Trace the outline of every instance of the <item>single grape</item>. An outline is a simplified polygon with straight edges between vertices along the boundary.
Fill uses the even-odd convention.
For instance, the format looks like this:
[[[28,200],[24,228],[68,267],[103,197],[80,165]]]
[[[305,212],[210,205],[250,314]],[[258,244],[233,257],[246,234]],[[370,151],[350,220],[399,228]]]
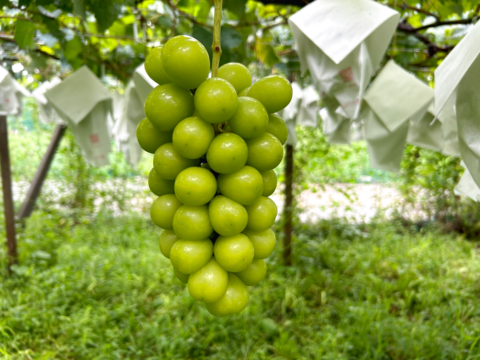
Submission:
[[[206,239],[197,241],[186,240],[180,239],[172,246],[170,254],[170,259],[174,267],[183,274],[191,274],[203,268],[211,259],[213,252],[213,245],[210,239]]]
[[[177,269],[173,266],[175,276],[182,282],[186,284],[188,283],[189,276],[188,274],[184,274]]]
[[[199,86],[195,92],[194,101],[195,107],[201,118],[210,123],[221,123],[226,121],[234,115],[238,106],[238,98],[234,87],[226,80],[219,78],[210,78],[205,81]]]
[[[196,272],[191,274],[188,281],[188,290],[191,296],[198,301],[202,301],[206,303],[210,303],[218,301],[226,292],[228,281],[228,273],[218,264],[213,257],[205,266]]]
[[[171,81],[166,74],[163,67],[162,54],[161,56],[163,46],[158,46],[160,47],[153,48],[148,54],[145,61],[145,70],[150,78],[154,81],[161,85],[171,83]]]
[[[247,140],[248,154],[247,165],[251,166],[260,171],[272,170],[280,164],[283,157],[283,148],[281,143],[276,137],[269,133],[265,133],[256,138]]]
[[[177,240],[179,240],[178,236],[171,230],[164,230],[160,235],[159,242],[159,246],[160,250],[162,253],[166,258],[170,258],[170,252],[172,247]]]
[[[218,195],[209,203],[209,215],[212,226],[215,231],[222,236],[232,236],[241,233],[246,227],[248,220],[248,215],[244,206],[222,195]]]
[[[173,229],[172,224],[174,216],[178,208],[182,206],[182,203],[177,199],[175,195],[171,194],[167,194],[159,197],[153,203],[151,207],[150,212],[151,218],[155,225],[156,225],[163,229],[171,230]]]
[[[191,206],[200,206],[206,204],[214,197],[217,190],[217,182],[214,175],[209,170],[199,167],[191,167],[180,172],[175,181],[175,193],[177,197],[183,204]]]
[[[228,174],[240,170],[246,163],[248,156],[248,149],[245,141],[238,135],[231,133],[223,133],[214,138],[207,152],[207,161],[212,170],[221,174]]]
[[[241,91],[238,96],[240,97],[244,97],[248,96],[248,93],[251,87],[252,86],[250,86],[246,88]]]
[[[246,286],[236,275],[229,273],[227,287],[225,294],[217,301],[213,303],[206,303],[205,305],[207,310],[214,316],[220,317],[239,313],[245,309],[248,304],[249,298],[248,290]]]
[[[160,131],[173,131],[176,125],[182,120],[192,115],[194,111],[194,102],[192,93],[188,90],[177,86],[173,84],[166,84],[155,87],[146,99],[144,108],[146,116],[156,129]]]
[[[153,164],[154,168],[158,175],[164,179],[169,180],[174,180],[181,171],[189,167],[194,166],[198,164],[198,160],[188,159],[180,155],[174,148],[172,143],[167,143],[158,148],[154,156],[153,160]]]
[[[156,172],[154,168],[152,168],[149,174],[148,181],[148,185],[150,189],[155,195],[160,196],[167,194],[174,194],[174,180],[165,180]]]
[[[283,146],[287,140],[288,136],[288,130],[286,125],[282,118],[276,114],[269,114],[269,124],[266,130],[266,132],[267,132],[273,135],[280,141]]]
[[[248,139],[258,137],[264,133],[268,126],[269,118],[264,106],[257,100],[250,97],[240,97],[238,100],[238,108],[234,115],[227,121],[232,130],[243,138]]]
[[[174,37],[167,41],[162,50],[162,57],[164,70],[168,77],[175,84],[186,89],[196,89],[201,83],[207,79],[210,71],[210,61],[208,53],[204,46],[197,40],[192,37],[184,35]]]
[[[173,218],[173,231],[182,239],[196,241],[208,238],[213,231],[213,229],[210,223],[208,212],[208,208],[206,205],[202,206],[190,206],[184,205],[179,207]]]
[[[181,121],[175,128],[173,132],[172,142],[174,147],[179,154],[189,159],[198,159],[205,155],[215,135],[212,125],[203,120],[198,117],[190,117]]]
[[[144,117],[144,119],[140,121],[139,125],[137,126],[136,133],[137,140],[140,146],[143,150],[153,154],[160,146],[164,144],[172,141],[172,133],[168,132],[158,131],[148,119]]]
[[[247,87],[251,86],[252,78],[250,73],[247,67],[240,63],[228,63],[218,68],[218,77],[226,80],[232,84],[238,94]]]
[[[261,173],[263,180],[263,191],[262,196],[269,196],[273,194],[276,189],[277,185],[277,178],[276,173],[272,170],[262,171]]]
[[[274,224],[277,214],[277,207],[274,201],[267,197],[262,196],[256,200],[253,204],[246,206],[248,217],[247,229],[255,231],[263,231],[268,229]]]
[[[271,255],[275,247],[276,242],[276,238],[275,234],[272,229],[268,229],[263,231],[258,231],[244,230],[243,234],[245,234],[251,241],[254,247],[255,252],[254,259],[264,259]]]
[[[241,234],[230,236],[221,236],[216,239],[213,250],[215,258],[221,267],[230,272],[236,272],[244,270],[252,261],[254,257],[254,248],[252,243],[246,235]]]
[[[260,197],[263,192],[263,179],[260,173],[252,167],[248,166],[244,166],[242,169],[230,174],[221,174],[217,179],[218,187],[221,193],[231,199],[243,205],[248,205],[252,204]]]
[[[285,108],[290,102],[292,98],[292,87],[289,81],[285,77],[277,75],[270,75],[259,80],[251,86],[248,92],[248,96],[259,100],[265,107],[268,113],[275,113]]]
[[[264,259],[260,259],[256,260],[253,260],[251,264],[247,268],[240,272],[235,274],[248,286],[252,286],[256,285],[265,277],[267,269],[266,263]]]

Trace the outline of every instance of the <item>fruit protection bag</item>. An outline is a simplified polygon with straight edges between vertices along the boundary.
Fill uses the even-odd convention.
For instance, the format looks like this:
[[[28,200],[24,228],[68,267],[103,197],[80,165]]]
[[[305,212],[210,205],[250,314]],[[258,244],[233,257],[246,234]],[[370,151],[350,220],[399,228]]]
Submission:
[[[400,170],[400,164],[409,130],[410,121],[423,118],[434,98],[434,92],[429,86],[416,78],[390,60],[378,75],[367,91],[364,97],[366,109],[365,128],[365,134],[370,160],[370,166],[384,170],[396,172]]]
[[[16,81],[10,74],[6,69],[0,66],[0,115],[21,115],[22,111],[22,97],[26,95],[28,97],[32,95]]]
[[[351,122],[347,115],[336,99],[324,95],[322,98],[322,102],[325,107],[320,110],[320,115],[322,119],[323,131],[329,143],[342,144],[350,144],[350,136]]]
[[[480,69],[480,22],[471,28],[468,33],[452,51],[435,71],[435,93],[438,107],[437,114],[454,103],[454,108],[457,126],[459,150],[463,161],[476,184],[480,186]]]
[[[50,81],[46,81],[39,85],[33,92],[32,90],[32,95],[37,102],[38,106],[40,120],[44,123],[51,123],[62,124],[64,123],[60,116],[56,112],[52,105],[50,104],[45,96],[45,92],[49,90],[60,83],[62,82],[58,77],[54,77]]]
[[[133,167],[137,166],[141,158],[142,150],[136,138],[136,129],[140,121],[145,118],[144,107],[145,100],[149,94],[157,84],[147,76],[143,63],[135,71],[133,75],[133,81],[130,81],[126,88],[125,95],[124,105],[119,119],[116,123],[114,129],[114,137],[118,147],[122,152],[125,158]]]
[[[427,112],[423,112],[422,108],[416,117],[415,115],[410,118],[410,122],[407,139],[407,143],[424,148],[440,152],[443,148],[443,134],[442,123],[439,119],[435,119],[434,103],[431,103]],[[424,116],[421,116],[422,112]]]
[[[107,115],[113,113],[113,103],[112,96],[102,83],[88,67],[84,66],[56,86],[45,92],[45,96],[57,113],[70,128],[77,142],[81,149],[86,161],[93,166],[97,167],[109,164],[108,155],[111,149],[109,132],[107,126]]]
[[[348,118],[355,119],[358,115],[363,93],[382,58],[397,26],[399,17],[398,12],[370,0],[317,0],[306,6],[289,18],[289,24],[296,42],[297,52],[299,56],[302,75],[309,70],[315,85],[319,93],[334,97],[339,103]]]
[[[466,196],[473,200],[478,202],[480,199],[480,189],[475,182],[472,176],[466,167],[460,180],[454,189],[454,193],[459,196],[461,195]],[[461,165],[465,168],[465,164],[462,160]]]
[[[307,86],[306,88],[302,89],[298,83],[292,82],[292,89],[293,95],[291,101],[287,107],[278,114],[286,122],[288,133],[287,144],[295,146],[297,142],[295,127],[298,125],[303,126],[316,127],[318,119],[318,109],[319,111],[318,102],[319,98],[314,86]]]

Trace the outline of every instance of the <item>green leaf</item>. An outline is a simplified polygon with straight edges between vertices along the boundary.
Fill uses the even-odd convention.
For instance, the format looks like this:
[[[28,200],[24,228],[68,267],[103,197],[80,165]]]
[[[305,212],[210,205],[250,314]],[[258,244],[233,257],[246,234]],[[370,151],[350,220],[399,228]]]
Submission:
[[[90,0],[90,10],[94,13],[96,21],[98,26],[98,30],[103,33],[109,28],[118,17],[121,11],[121,6],[116,1],[112,0],[106,0],[100,1]]]
[[[173,25],[173,24],[172,20],[168,17],[164,16],[160,16],[162,17],[158,18],[157,23],[158,24],[160,28],[165,29],[171,29]]]
[[[235,49],[239,47],[242,43],[243,42],[243,38],[242,34],[241,34],[233,28],[228,26],[222,26],[221,31],[221,44],[222,48]]]
[[[223,7],[239,17],[240,18],[244,17],[245,11],[245,6],[247,1],[245,0],[224,0],[223,5]]]
[[[84,19],[86,18],[85,7],[85,5],[84,0],[73,0],[74,4],[74,13],[80,16]]]
[[[64,47],[64,55],[66,59],[70,64],[75,71],[78,68],[82,65],[82,61],[79,57],[79,56],[83,49],[83,45],[79,37],[75,36],[73,39],[67,42],[66,43]]]
[[[34,48],[34,38],[36,30],[35,24],[29,21],[21,20],[17,20],[15,25],[15,29],[14,38],[20,48]]]
[[[268,32],[264,32],[263,37],[261,38],[257,38],[256,47],[257,57],[265,64],[270,67],[281,61],[276,54],[273,48],[270,44],[272,42],[273,38]]]

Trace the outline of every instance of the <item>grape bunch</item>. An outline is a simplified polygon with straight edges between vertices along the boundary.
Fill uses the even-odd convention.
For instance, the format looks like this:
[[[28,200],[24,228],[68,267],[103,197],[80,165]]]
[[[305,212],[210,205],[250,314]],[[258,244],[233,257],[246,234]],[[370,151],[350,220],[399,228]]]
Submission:
[[[141,147],[146,151],[154,154],[153,166],[148,179],[149,188],[158,197],[152,205],[150,214],[153,222],[164,230],[160,235],[159,244],[162,254],[171,260],[176,277],[188,285],[188,290],[192,297],[205,303],[207,310],[215,316],[224,316],[241,312],[247,306],[249,298],[247,287],[258,284],[266,274],[265,259],[272,253],[277,238],[271,229],[277,214],[277,207],[269,197],[276,189],[277,179],[273,169],[279,165],[283,156],[283,145],[287,138],[287,128],[283,120],[275,113],[287,106],[292,97],[292,89],[288,79],[277,75],[266,76],[253,84],[250,72],[243,64],[229,63],[219,68],[217,77],[208,78],[210,71],[210,59],[205,47],[194,38],[181,35],[171,39],[162,47],[157,47],[150,52],[145,63],[146,72],[159,85],[152,90],[145,102],[145,117],[137,127],[137,138]]]

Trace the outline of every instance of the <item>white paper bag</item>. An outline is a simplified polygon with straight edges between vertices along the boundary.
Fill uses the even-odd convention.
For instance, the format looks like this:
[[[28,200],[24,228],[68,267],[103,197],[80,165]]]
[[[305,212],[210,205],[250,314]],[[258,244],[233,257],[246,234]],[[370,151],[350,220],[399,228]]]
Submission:
[[[301,102],[299,108],[298,114],[296,118],[296,124],[301,126],[316,127],[318,123],[319,107],[318,103],[319,101],[319,97],[317,92],[314,87],[310,85],[303,89]]]
[[[480,123],[479,119],[480,113],[480,31],[480,22],[478,22],[450,53],[435,71],[435,90],[437,101],[437,114],[441,114],[444,109],[448,109],[450,113],[454,112],[456,119],[456,129],[453,120],[449,125],[450,139],[450,145],[454,144],[451,138],[455,136],[455,129],[458,133],[458,150],[468,170],[476,184],[480,186]],[[454,111],[450,108],[455,104]]]
[[[45,96],[45,92],[62,82],[59,77],[54,77],[50,81],[46,81],[39,85],[33,92],[32,90],[32,95],[35,99],[37,101],[40,120],[44,123],[51,123],[62,124],[64,123],[60,116],[56,112],[51,104],[49,104],[47,99]]]
[[[409,129],[407,139],[407,143],[424,148],[440,152],[443,148],[443,135],[442,122],[435,118],[435,112],[433,103],[428,107],[428,111],[424,113],[422,108],[421,111],[425,115],[413,116],[410,119]]]
[[[109,132],[107,126],[107,118],[109,113],[113,113],[112,95],[105,87],[102,83],[88,67],[84,66],[71,75],[59,84],[46,92],[45,96],[58,114],[70,128],[75,138],[81,149],[86,161],[94,166],[101,166],[109,164],[108,155],[111,149]]]
[[[140,96],[136,90],[136,85],[132,80],[127,86],[125,93],[125,98],[124,105],[120,119],[116,123],[114,129],[114,137],[116,141],[118,149],[122,152],[125,158],[133,167],[137,166],[142,154],[142,150],[136,138],[136,129],[139,123],[145,116],[143,102],[140,98]]]
[[[323,132],[329,143],[342,144],[350,144],[350,134],[351,122],[347,115],[344,111],[342,107],[340,107],[338,101],[334,98],[324,95],[322,98],[322,102],[325,107],[320,110],[320,115],[322,120]]]
[[[133,75],[133,80],[135,85],[135,89],[141,99],[143,104],[150,93],[158,84],[151,79],[148,75],[145,70],[144,63],[143,65],[138,66],[135,71]]]
[[[30,97],[31,95],[27,90],[20,85],[6,69],[0,66],[0,115],[21,115],[22,111],[22,96]]]
[[[367,115],[365,122],[365,135],[370,156],[370,166],[381,169],[395,172],[399,170],[409,127],[410,118],[423,118],[433,100],[434,92],[429,86],[410,74],[390,60],[378,75],[364,96]]]
[[[476,183],[467,168],[464,172],[459,182],[454,189],[454,193],[459,196],[466,196],[473,200],[477,202],[480,200],[480,189]]]
[[[358,115],[362,95],[384,54],[398,24],[399,14],[391,8],[379,4],[371,0],[317,0],[306,6],[289,18],[289,24],[296,42],[297,51],[299,55],[302,74],[309,70],[316,87],[323,97],[323,93],[334,96],[350,119],[355,119]]]

